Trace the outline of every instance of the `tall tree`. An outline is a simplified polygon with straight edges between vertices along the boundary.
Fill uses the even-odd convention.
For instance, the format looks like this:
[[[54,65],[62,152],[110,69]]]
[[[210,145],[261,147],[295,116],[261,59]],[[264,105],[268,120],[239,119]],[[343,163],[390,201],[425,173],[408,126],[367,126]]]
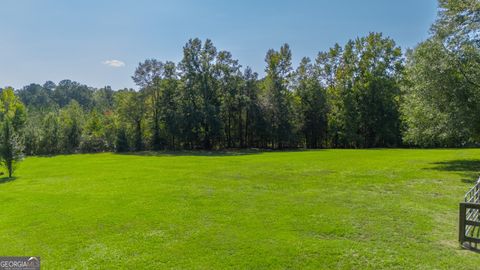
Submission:
[[[15,96],[13,88],[5,88],[7,89],[2,89],[0,99],[0,116],[2,133],[1,134],[0,156],[2,164],[7,168],[8,176],[11,177],[13,173],[16,163],[22,159],[24,147],[22,136],[22,129],[24,126],[26,118],[26,113],[24,105],[17,96]]]
[[[27,111],[28,117],[27,117],[24,129],[24,133],[25,155],[35,155],[41,153],[40,142],[41,142],[42,132],[43,127],[42,126],[43,114],[37,113],[35,114],[28,110]]]
[[[399,83],[403,66],[402,52],[392,39],[383,37],[381,33],[370,33],[368,36],[357,39],[355,43],[359,61],[358,64],[358,78],[354,87],[358,90],[359,114],[358,117],[360,135],[362,140],[359,144],[363,147],[395,146],[401,143],[399,105],[400,87]]]
[[[136,151],[140,151],[144,149],[143,138],[143,132],[142,125],[144,117],[144,106],[143,101],[140,94],[130,89],[125,89],[119,91],[116,95],[116,108],[119,119],[121,120],[130,131],[131,144]]]
[[[42,108],[53,106],[55,102],[52,99],[52,90],[44,87],[38,84],[31,84],[24,87],[19,91],[18,90],[18,95],[22,102],[27,106],[33,107],[37,109]]]
[[[115,91],[109,86],[108,86],[98,89],[93,92],[93,97],[94,107],[101,112],[103,112],[112,111],[114,106],[114,95]]]
[[[333,146],[354,147],[367,147],[394,146],[400,144],[400,131],[399,100],[400,96],[399,83],[403,66],[401,50],[395,44],[393,40],[384,37],[379,33],[371,33],[367,36],[348,41],[343,50],[337,45],[327,53],[320,53],[317,59],[317,66],[320,77],[319,81],[327,88],[329,104],[329,131]]]
[[[222,132],[222,123],[220,117],[220,110],[221,104],[218,93],[218,85],[215,75],[215,60],[217,56],[217,51],[212,42],[208,39],[203,43],[198,39],[192,39],[184,46],[184,56],[179,66],[182,73],[183,81],[183,105],[184,125],[182,131],[188,144],[192,147],[199,141],[204,149],[211,149],[217,141],[221,138]]]
[[[292,119],[292,93],[289,88],[292,73],[291,60],[292,55],[288,44],[284,44],[279,51],[272,50],[268,50],[265,60],[267,64],[266,70],[266,77],[264,83],[266,94],[266,101],[268,105],[269,120],[271,124],[272,136],[272,147],[277,148],[282,148],[290,146],[294,137],[294,133]]]
[[[160,128],[161,110],[162,86],[162,82],[164,74],[164,63],[154,59],[149,59],[144,62],[139,64],[133,77],[134,82],[141,87],[141,92],[143,95],[144,101],[148,108],[148,112],[150,116],[151,134],[151,145],[154,150],[159,150],[162,146],[162,141]]]
[[[407,54],[407,62],[405,80],[403,88],[404,95],[402,109],[403,117],[406,128],[404,135],[404,141],[410,144],[424,146],[457,146],[474,145],[480,143],[480,125],[476,118],[480,111],[480,38],[480,3],[475,0],[440,0],[438,19],[432,27],[432,34],[430,38],[420,44],[412,51]]]
[[[46,154],[48,155],[60,153],[62,152],[61,144],[60,143],[62,135],[59,121],[58,112],[52,111],[46,114],[43,118],[42,123],[42,127],[39,150],[39,154]]]
[[[265,143],[268,139],[267,123],[265,109],[260,99],[260,90],[258,77],[257,73],[253,72],[251,68],[247,67],[244,72],[243,79],[244,83],[242,92],[246,99],[245,112],[245,124],[243,125],[245,128],[245,140],[247,146],[254,147],[265,147]]]
[[[74,100],[72,100],[67,106],[60,110],[59,117],[60,117],[61,139],[61,145],[63,152],[71,153],[76,151],[80,145],[81,140],[82,128],[84,120],[84,112],[79,103]]]
[[[240,141],[241,135],[238,127],[235,127],[242,124],[242,102],[241,98],[242,78],[240,70],[240,65],[238,64],[238,60],[234,60],[231,53],[226,51],[222,51],[218,54],[216,66],[218,73],[219,86],[220,92],[218,93],[221,97],[221,112],[224,125],[225,134],[227,143],[225,144],[229,148],[234,147],[236,141]]]
[[[321,86],[318,75],[309,58],[303,58],[295,74],[295,92],[298,102],[300,117],[300,126],[308,148],[318,148],[322,146],[327,134],[327,114],[328,110],[326,98],[326,90]]]
[[[80,144],[80,149],[84,152],[102,152],[107,150],[108,146],[105,134],[105,124],[102,118],[101,114],[94,110],[89,114],[83,130],[82,136]]]
[[[24,145],[21,136],[18,131],[15,131],[14,127],[10,119],[7,119],[2,122],[2,127],[0,151],[0,155],[2,163],[6,168],[8,173],[8,177],[11,178],[15,169],[17,163],[23,159],[24,153],[23,155]]]
[[[61,80],[58,84],[53,91],[53,98],[60,107],[63,107],[69,104],[71,100],[77,101],[82,107],[86,108],[90,108],[94,105],[93,96],[94,91],[93,88],[86,86],[74,81],[68,80]]]
[[[317,57],[315,63],[315,69],[321,86],[325,88],[328,107],[327,118],[327,145],[330,147],[340,147],[346,145],[345,139],[347,136],[345,133],[345,108],[342,97],[343,93],[342,88],[348,88],[349,83],[340,79],[345,77],[345,72],[340,72],[340,67],[342,63],[348,63],[343,60],[343,48],[338,44],[336,44],[326,52],[320,52]]]
[[[180,130],[181,117],[180,108],[180,94],[181,82],[179,81],[177,69],[175,63],[167,61],[164,66],[164,76],[161,82],[161,89],[162,89],[160,101],[161,115],[161,119],[162,123],[165,127],[167,136],[169,137],[169,144],[171,148],[175,149],[176,145],[176,139],[181,137]]]

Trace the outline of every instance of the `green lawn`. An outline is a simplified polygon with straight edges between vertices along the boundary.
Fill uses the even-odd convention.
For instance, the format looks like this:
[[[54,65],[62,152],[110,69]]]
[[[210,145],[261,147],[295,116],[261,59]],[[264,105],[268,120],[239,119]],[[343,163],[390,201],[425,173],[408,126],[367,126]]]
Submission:
[[[480,150],[396,150],[337,150],[286,152],[256,152],[153,154],[134,155],[94,154],[47,157],[29,157],[17,168],[16,180],[0,183],[0,255],[40,255],[43,269],[271,269],[328,269],[332,268],[359,269],[395,268],[400,269],[479,269],[480,254],[460,249],[457,240],[458,203],[473,183],[480,168]]]

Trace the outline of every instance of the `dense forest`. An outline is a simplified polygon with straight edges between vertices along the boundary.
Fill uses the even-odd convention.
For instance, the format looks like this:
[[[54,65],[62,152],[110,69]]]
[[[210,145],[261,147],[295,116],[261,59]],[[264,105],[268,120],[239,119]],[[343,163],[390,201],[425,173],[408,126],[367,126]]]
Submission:
[[[20,89],[4,88],[0,97],[3,140],[9,141],[10,151],[22,151],[28,155],[84,152],[195,149],[252,148],[359,148],[382,147],[444,147],[477,146],[480,142],[480,14],[480,3],[476,0],[440,0],[438,17],[431,29],[431,36],[413,49],[403,52],[392,39],[376,33],[353,39],[344,44],[335,44],[328,51],[318,53],[315,59],[303,58],[295,68],[292,64],[292,52],[287,44],[267,52],[265,58],[265,75],[261,77],[249,67],[243,68],[230,52],[218,50],[210,40],[190,39],[183,48],[183,59],[178,63],[149,59],[139,64],[132,78],[140,90],[126,89],[114,90],[109,87],[97,89],[69,80],[28,85]]]

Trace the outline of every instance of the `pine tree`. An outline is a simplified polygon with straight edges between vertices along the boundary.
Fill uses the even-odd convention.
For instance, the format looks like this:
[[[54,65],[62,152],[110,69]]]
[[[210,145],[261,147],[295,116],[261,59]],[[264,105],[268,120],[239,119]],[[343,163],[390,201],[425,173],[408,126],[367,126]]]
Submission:
[[[6,168],[8,172],[8,177],[11,178],[17,163],[23,159],[24,155],[23,156],[24,145],[19,134],[14,129],[12,124],[10,120],[5,120],[2,125],[2,129],[0,151],[0,155],[3,164]]]

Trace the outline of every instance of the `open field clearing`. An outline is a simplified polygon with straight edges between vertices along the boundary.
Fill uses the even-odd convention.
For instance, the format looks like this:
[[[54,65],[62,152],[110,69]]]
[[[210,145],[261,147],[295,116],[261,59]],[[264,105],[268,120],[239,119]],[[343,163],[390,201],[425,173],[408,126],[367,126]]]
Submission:
[[[0,183],[0,250],[3,255],[39,255],[44,269],[157,269],[161,268],[192,269],[263,269],[267,268],[312,269],[334,268],[359,269],[399,268],[410,269],[455,268],[476,269],[480,263],[480,256],[473,252],[460,249],[457,240],[458,204],[476,179],[480,168],[480,150],[394,150],[330,150],[287,152],[196,152],[127,154],[93,154],[47,157],[30,157],[20,164],[13,180]]]

